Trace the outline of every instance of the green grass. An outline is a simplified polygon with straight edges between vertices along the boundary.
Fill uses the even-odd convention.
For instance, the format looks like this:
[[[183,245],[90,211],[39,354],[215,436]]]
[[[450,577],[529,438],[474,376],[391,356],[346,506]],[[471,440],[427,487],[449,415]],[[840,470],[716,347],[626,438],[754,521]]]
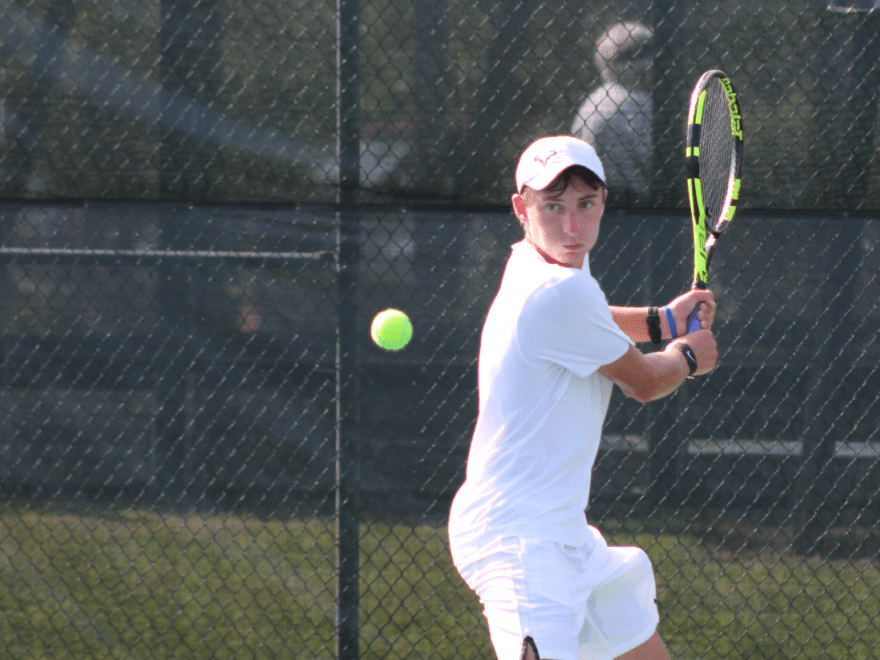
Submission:
[[[52,660],[88,658],[241,660],[334,658],[334,546],[332,519],[268,521],[236,515],[169,515],[152,512],[80,513],[5,507],[0,516],[0,658]],[[871,658],[880,654],[880,573],[872,562],[823,561],[767,552],[741,556],[710,554],[694,534],[645,533],[608,523],[610,542],[641,545],[652,558],[657,572],[662,631],[674,658]],[[493,658],[477,603],[450,565],[444,527],[365,521],[362,526],[361,659],[370,660],[402,658]]]
[[[267,521],[233,515],[181,516],[144,512],[100,516],[6,508],[0,517],[0,654],[3,659],[117,658],[231,660],[301,658],[334,658],[334,556],[333,520]],[[480,645],[485,643],[479,609],[455,573],[446,551],[444,530],[430,527],[363,523],[361,658],[416,658],[438,653],[464,653],[466,657],[480,657]]]
[[[650,556],[655,568],[661,619],[660,630],[673,658],[772,659],[863,659],[880,657],[880,566],[869,560],[843,561],[799,557],[788,550],[774,551],[767,548],[738,552],[723,551],[710,553],[695,534],[651,534],[614,531],[607,534],[610,544],[642,546]]]

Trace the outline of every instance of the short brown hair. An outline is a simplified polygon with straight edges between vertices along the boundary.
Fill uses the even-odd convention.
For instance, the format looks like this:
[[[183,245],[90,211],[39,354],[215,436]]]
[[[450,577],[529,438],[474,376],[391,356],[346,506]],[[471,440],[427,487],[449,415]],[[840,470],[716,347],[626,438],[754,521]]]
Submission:
[[[599,190],[606,187],[603,181],[591,170],[583,166],[578,165],[574,165],[564,170],[543,190],[552,193],[560,193],[566,190],[570,186],[573,179],[579,179],[595,190]]]

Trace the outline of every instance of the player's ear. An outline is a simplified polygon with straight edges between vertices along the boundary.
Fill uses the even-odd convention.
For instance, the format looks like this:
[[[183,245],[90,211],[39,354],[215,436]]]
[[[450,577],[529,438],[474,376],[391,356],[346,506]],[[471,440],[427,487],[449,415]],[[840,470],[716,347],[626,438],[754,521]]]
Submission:
[[[514,213],[522,227],[525,228],[528,221],[526,210],[526,205],[522,195],[518,193],[514,193],[511,197],[512,204]]]

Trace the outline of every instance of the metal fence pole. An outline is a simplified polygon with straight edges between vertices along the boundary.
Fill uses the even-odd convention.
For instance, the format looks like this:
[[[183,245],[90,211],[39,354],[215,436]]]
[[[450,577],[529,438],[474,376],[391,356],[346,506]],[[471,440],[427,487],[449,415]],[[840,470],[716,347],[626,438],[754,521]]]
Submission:
[[[341,208],[337,218],[338,299],[336,365],[336,422],[336,506],[337,538],[336,631],[337,660],[356,660],[359,656],[359,482],[358,460],[359,438],[359,378],[357,322],[358,316],[357,285],[359,254],[359,214],[351,208],[357,202],[360,173],[360,151],[359,120],[360,110],[358,50],[359,0],[337,0],[337,154],[339,169],[337,186],[337,202]]]

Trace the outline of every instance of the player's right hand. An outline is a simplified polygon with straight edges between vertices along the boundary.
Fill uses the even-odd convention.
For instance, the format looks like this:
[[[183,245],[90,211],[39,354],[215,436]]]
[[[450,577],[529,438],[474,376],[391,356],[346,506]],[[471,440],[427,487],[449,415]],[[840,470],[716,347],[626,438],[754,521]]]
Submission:
[[[699,308],[697,316],[703,329],[711,328],[714,321],[716,306],[714,295],[710,289],[691,289],[673,300],[668,305],[673,314],[677,332],[677,336],[683,336],[687,331],[687,320],[695,308]]]
[[[671,346],[679,343],[688,345],[693,351],[697,361],[697,371],[692,375],[697,376],[706,374],[712,371],[717,365],[718,356],[717,343],[711,330],[705,329],[701,329],[678,339],[670,343]]]

